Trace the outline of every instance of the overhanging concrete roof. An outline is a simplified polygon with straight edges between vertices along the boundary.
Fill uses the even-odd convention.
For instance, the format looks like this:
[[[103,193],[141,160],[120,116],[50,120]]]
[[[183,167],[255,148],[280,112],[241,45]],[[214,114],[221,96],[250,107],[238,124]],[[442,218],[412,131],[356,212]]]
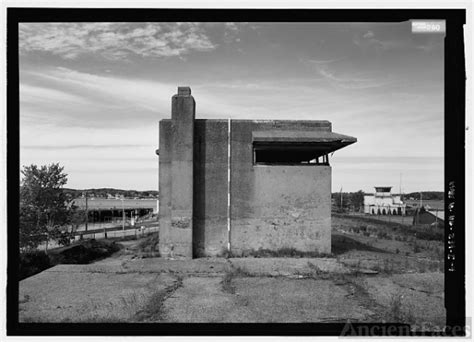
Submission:
[[[324,151],[326,153],[330,153],[358,141],[355,137],[339,134],[334,132],[322,131],[300,131],[278,130],[269,130],[265,131],[252,131],[253,141],[257,145],[272,146],[285,145],[289,147],[297,145]]]

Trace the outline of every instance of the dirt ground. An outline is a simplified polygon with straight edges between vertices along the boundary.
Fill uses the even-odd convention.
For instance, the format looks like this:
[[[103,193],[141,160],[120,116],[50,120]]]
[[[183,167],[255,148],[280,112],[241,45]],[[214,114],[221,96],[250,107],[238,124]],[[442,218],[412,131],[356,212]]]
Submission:
[[[158,257],[145,258],[136,251],[140,241],[126,241],[127,248],[109,258],[87,265],[59,265],[20,282],[20,322],[348,322],[405,322],[415,327],[442,327],[445,323],[444,294],[444,279],[442,257],[442,242],[422,240],[388,229],[389,235],[368,233],[349,218],[333,217],[333,256],[324,258],[206,258],[190,260],[167,260]],[[382,222],[379,227],[374,223],[369,231],[387,231]]]

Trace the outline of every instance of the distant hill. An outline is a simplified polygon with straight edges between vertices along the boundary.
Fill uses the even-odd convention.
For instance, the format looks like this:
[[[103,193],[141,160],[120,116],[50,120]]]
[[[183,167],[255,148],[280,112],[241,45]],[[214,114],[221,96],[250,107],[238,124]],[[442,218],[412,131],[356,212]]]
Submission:
[[[140,191],[134,190],[124,190],[120,189],[108,188],[76,189],[64,188],[63,190],[72,198],[77,198],[81,197],[86,191],[89,198],[112,198],[124,196],[126,198],[140,198],[157,199],[159,196],[159,192],[155,190]]]
[[[425,191],[421,192],[423,201],[424,200],[444,200],[444,192],[436,191]],[[420,200],[421,194],[420,196],[420,192],[411,192],[413,193],[407,193],[402,196],[406,199]]]

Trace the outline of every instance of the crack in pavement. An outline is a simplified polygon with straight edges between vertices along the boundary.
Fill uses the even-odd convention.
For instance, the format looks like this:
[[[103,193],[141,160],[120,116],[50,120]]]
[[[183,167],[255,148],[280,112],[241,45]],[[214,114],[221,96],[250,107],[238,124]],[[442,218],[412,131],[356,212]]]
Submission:
[[[148,303],[145,308],[141,309],[136,312],[136,319],[141,322],[161,322],[166,320],[166,313],[164,310],[164,302],[176,292],[180,288],[183,286],[183,277],[178,276],[175,282],[164,289],[165,290],[158,291],[151,296]]]

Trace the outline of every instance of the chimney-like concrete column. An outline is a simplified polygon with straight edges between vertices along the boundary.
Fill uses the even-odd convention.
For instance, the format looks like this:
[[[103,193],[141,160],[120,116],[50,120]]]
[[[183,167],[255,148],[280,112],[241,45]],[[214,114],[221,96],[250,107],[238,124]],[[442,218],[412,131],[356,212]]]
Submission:
[[[195,109],[195,101],[191,94],[191,89],[188,87],[178,87],[178,93],[172,97],[172,141],[171,184],[171,225],[170,233],[173,244],[171,254],[174,256],[180,256],[192,259],[193,200],[193,152]]]

